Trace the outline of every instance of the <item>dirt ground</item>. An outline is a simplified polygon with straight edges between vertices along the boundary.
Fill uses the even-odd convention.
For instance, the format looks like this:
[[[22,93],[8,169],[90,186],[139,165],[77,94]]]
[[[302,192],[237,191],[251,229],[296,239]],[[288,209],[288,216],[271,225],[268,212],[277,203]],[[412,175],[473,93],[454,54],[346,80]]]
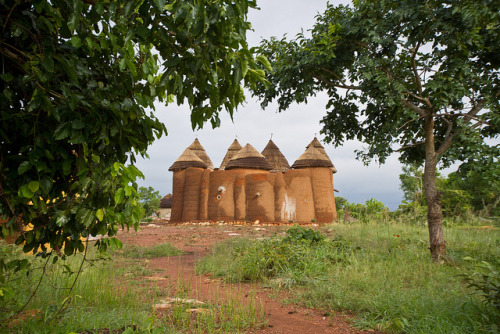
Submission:
[[[190,286],[191,297],[203,301],[223,298],[227,295],[238,298],[255,298],[255,303],[263,306],[266,322],[265,328],[251,329],[248,333],[294,333],[298,334],[303,333],[311,334],[316,333],[374,333],[374,331],[362,331],[355,328],[348,322],[348,316],[337,313],[326,315],[327,310],[311,309],[284,303],[287,294],[285,290],[280,292],[254,284],[232,284],[226,283],[209,275],[197,275],[194,270],[196,261],[206,255],[214,245],[223,240],[239,236],[254,238],[260,238],[283,232],[287,227],[282,226],[242,225],[207,225],[202,223],[194,225],[170,225],[167,220],[158,219],[150,223],[141,224],[140,231],[121,232],[119,237],[126,245],[149,246],[161,243],[169,243],[184,251],[184,255],[179,256],[150,259],[149,267],[154,271],[153,277],[147,278],[171,292],[179,288],[179,281]]]

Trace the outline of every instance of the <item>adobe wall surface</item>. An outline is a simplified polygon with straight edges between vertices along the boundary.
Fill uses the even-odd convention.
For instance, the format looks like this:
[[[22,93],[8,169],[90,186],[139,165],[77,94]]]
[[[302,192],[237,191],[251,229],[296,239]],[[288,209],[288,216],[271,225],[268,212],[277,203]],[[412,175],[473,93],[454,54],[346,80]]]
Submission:
[[[173,198],[171,218],[171,222],[208,220],[217,221],[226,221],[243,220],[267,222],[293,222],[308,223],[312,222],[325,223],[332,223],[337,217],[334,199],[333,176],[330,168],[319,167],[290,170],[284,173],[272,173],[263,170],[247,169],[218,170],[214,171],[191,167],[184,170],[174,171],[173,186]]]

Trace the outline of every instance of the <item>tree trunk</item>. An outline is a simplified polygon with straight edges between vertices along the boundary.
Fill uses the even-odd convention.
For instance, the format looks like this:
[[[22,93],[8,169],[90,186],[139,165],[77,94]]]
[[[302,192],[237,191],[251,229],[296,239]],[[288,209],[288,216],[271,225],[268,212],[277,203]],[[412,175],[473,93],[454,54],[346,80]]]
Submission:
[[[430,250],[433,261],[443,263],[446,255],[446,248],[443,231],[443,220],[442,207],[440,199],[440,195],[437,190],[436,181],[436,171],[438,158],[435,151],[435,143],[433,131],[434,127],[434,121],[431,114],[425,118],[425,157],[424,180],[424,188],[427,200],[428,214],[428,225],[430,241]]]

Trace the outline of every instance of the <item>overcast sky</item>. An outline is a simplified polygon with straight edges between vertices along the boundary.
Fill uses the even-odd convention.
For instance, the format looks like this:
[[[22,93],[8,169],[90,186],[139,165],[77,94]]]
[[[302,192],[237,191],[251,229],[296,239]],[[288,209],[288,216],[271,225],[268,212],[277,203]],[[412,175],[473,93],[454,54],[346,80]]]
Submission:
[[[139,180],[139,186],[151,186],[160,191],[162,196],[172,192],[172,173],[167,170],[196,137],[204,147],[215,167],[219,167],[226,152],[235,137],[243,147],[248,142],[261,152],[271,137],[291,165],[305,150],[306,145],[317,135],[338,171],[334,176],[334,187],[339,191],[336,195],[345,197],[350,202],[362,203],[371,198],[376,198],[392,209],[396,209],[402,198],[402,193],[399,188],[399,176],[401,168],[396,156],[392,156],[381,167],[374,161],[368,168],[356,159],[354,151],[363,147],[359,142],[350,141],[337,148],[322,141],[320,121],[326,113],[327,95],[322,94],[310,99],[307,104],[293,105],[289,110],[278,114],[276,105],[270,105],[263,111],[257,100],[252,98],[247,93],[247,102],[233,115],[234,123],[227,114],[221,114],[221,127],[213,130],[208,123],[203,130],[193,132],[191,128],[189,107],[173,105],[167,106],[157,105],[156,116],[167,125],[168,135],[155,142],[148,150],[149,160],[138,159],[137,166],[145,175],[145,180]],[[291,39],[304,28],[304,32],[312,27],[315,21],[315,16],[326,9],[326,1],[316,0],[262,0],[257,2],[261,10],[251,10],[249,19],[255,31],[248,34],[249,45],[258,45],[261,39],[273,36],[282,37],[285,33]],[[330,1],[334,3],[347,3],[350,1]]]

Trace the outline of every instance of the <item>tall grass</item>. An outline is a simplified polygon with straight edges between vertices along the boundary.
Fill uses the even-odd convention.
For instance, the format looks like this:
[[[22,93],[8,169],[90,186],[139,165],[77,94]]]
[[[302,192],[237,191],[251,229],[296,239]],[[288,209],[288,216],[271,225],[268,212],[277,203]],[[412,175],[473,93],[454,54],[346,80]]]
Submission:
[[[2,321],[2,331],[21,333],[65,333],[104,328],[116,329],[146,323],[151,316],[151,303],[144,298],[152,295],[141,286],[129,287],[123,276],[125,269],[108,261],[99,261],[85,262],[82,271],[77,279],[72,292],[68,295],[69,288],[72,286],[83,256],[76,255],[54,264],[48,264],[39,288],[31,302],[26,306],[28,311],[9,319],[15,312],[5,312]],[[17,305],[13,305],[11,311],[18,310],[30,297],[35,287],[40,281],[42,274],[41,270],[31,270],[30,272],[24,271],[19,272],[13,283],[15,287],[17,296]],[[45,263],[45,259],[29,257],[32,268],[42,267]],[[92,253],[89,258],[95,258],[96,254]],[[68,274],[69,270],[74,274]]]
[[[468,288],[459,275],[469,273],[477,263],[486,261],[500,265],[499,230],[448,228],[444,230],[450,257],[447,265],[437,265],[431,262],[427,243],[428,233],[425,226],[396,223],[378,223],[374,221],[365,221],[364,223],[340,224],[322,229],[327,233],[335,232],[335,239],[312,243],[291,240],[273,239],[263,241],[235,240],[216,247],[210,256],[200,262],[198,270],[224,277],[230,281],[241,280],[264,281],[280,287],[288,287],[294,296],[293,301],[307,306],[339,311],[354,311],[358,316],[356,321],[359,326],[390,332],[421,333],[477,333],[494,330],[497,313],[493,306],[485,304]]]
[[[160,289],[155,283],[141,278],[152,273],[146,266],[149,261],[132,260],[133,265],[128,258],[146,258],[172,255],[182,253],[171,246],[131,247],[122,252],[115,252],[113,258],[108,257],[102,258],[90,247],[87,259],[72,291],[68,295],[84,255],[76,255],[52,264],[52,258],[48,261],[39,257],[21,255],[17,247],[0,243],[0,255],[7,260],[17,258],[27,258],[31,266],[31,270],[24,269],[16,273],[9,274],[9,284],[15,291],[16,297],[7,305],[0,303],[0,333],[83,333],[122,331],[127,329],[136,333],[237,333],[246,331],[249,327],[257,327],[265,322],[263,307],[255,303],[254,298],[243,298],[237,293],[229,294],[223,298],[215,298],[216,302],[204,304],[204,312],[193,313],[189,310],[194,307],[188,303],[176,303],[165,312],[158,312],[152,307],[163,298],[170,297],[185,298],[191,292],[188,284],[179,277],[178,286],[183,288],[172,294]],[[21,314],[14,313],[25,304],[40,281],[42,270],[47,261],[44,277],[36,294]]]

